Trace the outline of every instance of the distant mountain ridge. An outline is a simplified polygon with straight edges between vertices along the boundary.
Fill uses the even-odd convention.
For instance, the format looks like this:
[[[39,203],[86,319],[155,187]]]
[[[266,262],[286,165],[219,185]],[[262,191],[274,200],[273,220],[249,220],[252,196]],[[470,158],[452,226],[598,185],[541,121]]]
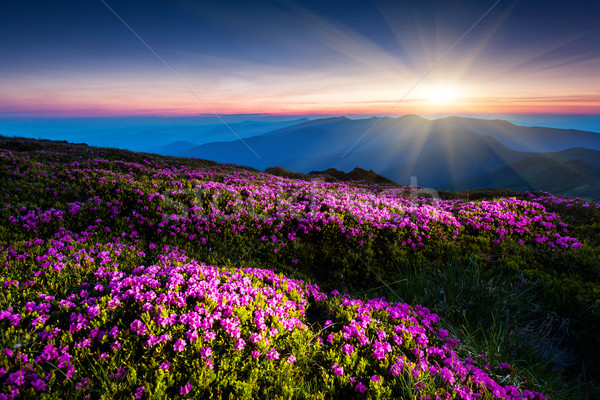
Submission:
[[[583,161],[579,159],[563,160],[553,155],[541,155],[527,158],[493,171],[452,183],[447,188],[455,190],[464,190],[485,187],[500,187],[518,191],[539,190],[547,191],[556,195],[594,199],[600,199],[600,159],[594,163]]]
[[[230,122],[227,127],[218,121],[180,124],[148,123],[130,126],[126,124],[114,126],[108,123],[105,127],[97,121],[89,126],[79,125],[76,130],[70,129],[63,131],[58,126],[56,131],[45,129],[40,130],[39,134],[34,131],[24,130],[25,136],[38,139],[42,137],[53,140],[66,139],[72,143],[83,142],[95,146],[120,148],[132,150],[170,155],[184,153],[189,149],[206,143],[218,141],[233,141],[258,135],[285,127],[295,125],[309,121],[307,118],[295,118],[288,120],[266,121],[252,121]],[[180,142],[188,142],[185,146]],[[0,134],[6,133],[0,129]],[[52,122],[47,125],[53,127]]]
[[[335,117],[302,122],[233,142],[215,142],[189,148],[184,144],[170,144],[168,155],[193,157],[250,166],[261,170],[276,165],[290,170],[304,173],[332,168],[342,171],[351,171],[357,168],[370,170],[399,184],[409,184],[411,176],[417,177],[419,185],[433,188],[464,189],[486,186],[519,190],[524,189],[542,189],[548,186],[543,173],[554,175],[561,184],[552,186],[560,193],[575,195],[588,193],[596,197],[595,187],[600,185],[594,166],[600,162],[600,133],[563,129],[519,126],[503,120],[489,120],[459,117],[448,117],[430,121],[414,114],[401,117],[354,119]],[[514,175],[523,174],[528,187]],[[573,165],[582,173],[573,175]],[[540,166],[532,169],[537,160]]]

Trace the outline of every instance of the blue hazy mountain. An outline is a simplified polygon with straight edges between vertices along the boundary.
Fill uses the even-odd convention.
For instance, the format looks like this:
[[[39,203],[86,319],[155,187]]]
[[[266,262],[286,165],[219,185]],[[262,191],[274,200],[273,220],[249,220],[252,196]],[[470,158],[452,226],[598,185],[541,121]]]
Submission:
[[[84,119],[15,122],[0,120],[0,134],[60,140],[106,147],[116,147],[167,155],[199,158],[254,167],[260,169],[277,166],[296,172],[323,171],[332,168],[347,172],[359,168],[379,174],[400,184],[408,184],[414,175],[419,185],[424,187],[467,189],[485,186],[489,187],[553,189],[556,193],[583,194],[596,192],[594,188],[599,186],[595,168],[600,162],[600,133],[569,129],[520,126],[507,121],[459,117],[448,117],[430,120],[414,115],[399,117],[350,119],[345,117],[313,119],[273,118],[262,116],[228,116],[229,125],[225,126],[216,117],[164,118]],[[549,186],[552,175],[559,185]]]
[[[478,141],[484,136],[491,137],[511,150],[535,152],[559,151],[574,147],[583,147],[600,151],[600,133],[561,129],[518,126],[506,121],[455,117],[444,118],[432,121],[412,115],[397,118],[375,118],[352,120],[344,117],[320,119],[298,124],[261,135],[247,138],[243,141],[207,143],[177,155],[213,159],[219,162],[236,163],[262,169],[274,165],[295,168],[301,172],[332,167],[345,170],[357,167],[380,170],[407,164],[448,149],[460,142]]]
[[[510,148],[516,150],[539,152],[558,151],[574,147],[585,147],[600,150],[600,133],[571,129],[562,129],[542,127],[532,127],[520,126],[504,120],[488,120],[459,117],[448,117],[433,121],[434,129],[451,130],[466,130],[493,137]]]
[[[189,142],[188,146],[176,147],[178,153],[205,143],[219,141],[231,141],[268,132],[307,121],[306,118],[283,119],[274,117],[272,120],[259,117],[257,121],[239,120],[242,116],[225,116],[230,121],[227,127],[216,117],[141,118],[99,118],[18,120],[0,119],[0,134],[7,136],[17,136],[38,139],[65,140],[75,143],[84,143],[95,146],[124,148],[130,150],[167,154],[164,147],[176,142]]]
[[[570,197],[577,197],[600,200],[600,152],[581,149],[569,149],[570,155],[563,152],[544,154],[530,157],[516,162],[493,171],[447,184],[444,188],[455,190],[465,190],[484,187],[499,188],[507,188],[520,191],[533,190],[542,190],[558,195],[562,195]],[[594,152],[593,158],[586,161],[579,158],[585,158],[587,152]],[[583,154],[577,153],[583,150]]]
[[[342,117],[325,118],[298,124],[261,135],[234,142],[219,142],[202,145],[178,155],[183,156],[214,159],[223,162],[250,166],[261,169],[280,164],[285,164],[287,160],[321,157],[338,158],[348,151],[352,153],[377,148],[400,139],[418,135],[432,123],[417,116],[410,115],[398,118],[374,118],[354,120]],[[298,168],[305,172],[316,169],[308,162]]]
[[[293,171],[304,172],[334,168],[343,171],[350,171],[357,167],[375,172],[400,184],[409,184],[411,176],[417,176],[419,186],[439,188],[473,188],[481,186],[514,187],[517,181],[508,177],[510,170],[516,174],[523,173],[530,184],[529,188],[535,188],[536,174],[543,176],[543,170],[548,169],[547,174],[563,177],[560,192],[568,192],[569,177],[584,180],[591,186],[597,183],[594,166],[600,163],[600,133],[566,129],[519,126],[503,120],[488,120],[459,117],[449,117],[432,121],[413,115],[398,118],[366,119],[354,120],[342,117],[321,119],[301,123],[240,141],[208,143],[174,155],[203,158],[223,162],[250,166],[261,169],[276,165]],[[572,173],[574,166],[585,172],[585,166],[591,166],[589,178]],[[541,166],[534,171],[528,167],[538,160]]]

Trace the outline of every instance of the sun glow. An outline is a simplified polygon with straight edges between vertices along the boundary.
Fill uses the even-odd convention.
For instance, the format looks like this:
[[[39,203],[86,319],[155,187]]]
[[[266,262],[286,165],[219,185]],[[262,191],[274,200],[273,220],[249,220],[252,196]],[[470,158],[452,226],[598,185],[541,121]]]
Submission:
[[[440,86],[436,86],[429,89],[427,95],[428,100],[432,102],[439,103],[445,103],[450,102],[459,98],[460,97],[459,92],[455,87],[447,85]]]

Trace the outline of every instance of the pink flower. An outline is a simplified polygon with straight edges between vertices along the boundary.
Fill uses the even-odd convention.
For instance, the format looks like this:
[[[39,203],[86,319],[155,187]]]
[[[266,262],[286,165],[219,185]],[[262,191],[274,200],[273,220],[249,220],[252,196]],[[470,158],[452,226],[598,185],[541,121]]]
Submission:
[[[47,388],[47,386],[45,382],[41,379],[38,379],[34,381],[33,380],[32,385],[36,391],[45,391]]]
[[[394,335],[393,338],[394,343],[397,345],[402,345],[403,341],[403,338],[397,335]]]
[[[343,350],[345,354],[350,355],[354,352],[354,348],[353,346],[349,344],[345,344],[343,347]]]
[[[209,358],[212,353],[212,349],[209,347],[204,347],[200,349],[200,354],[202,359],[203,359]]]
[[[186,395],[191,391],[192,387],[191,383],[189,382],[187,382],[187,384],[183,386],[180,387],[180,395]]]
[[[144,390],[145,392],[145,387],[143,386],[141,386],[137,388],[135,394],[135,399],[141,399],[143,396]]]
[[[398,377],[402,372],[404,365],[404,361],[400,358],[396,363],[391,366],[389,370],[389,374],[395,376],[393,377]]]
[[[424,351],[420,349],[416,348],[415,347],[412,351],[413,355],[419,359],[423,357],[424,353]]]
[[[364,393],[367,389],[363,384],[364,383],[360,382],[356,385],[355,390],[355,391],[360,393]]]
[[[206,331],[204,335],[204,341],[209,342],[213,340],[216,336],[216,335],[214,331]]]
[[[185,350],[186,344],[185,340],[179,338],[173,346],[174,350],[178,352],[181,352]]]
[[[169,370],[170,364],[170,362],[166,361],[167,362],[163,362],[159,367],[159,369],[166,371]]]
[[[290,355],[287,360],[287,363],[292,364],[296,362],[297,360],[295,356],[294,355]]]
[[[110,347],[113,351],[117,351],[119,350],[121,346],[121,342],[117,341],[114,341],[110,346]]]
[[[240,351],[241,350],[245,347],[246,343],[243,339],[240,338],[236,343],[234,346],[236,350]]]
[[[147,328],[145,324],[141,321],[137,319],[130,324],[130,328],[132,332],[136,333],[139,335],[145,335],[147,332]]]
[[[271,349],[266,356],[268,360],[279,359],[279,353],[274,349],[276,348],[271,348]]]
[[[335,375],[340,376],[344,374],[344,372],[343,367],[339,366],[336,362],[331,368],[333,371]]]

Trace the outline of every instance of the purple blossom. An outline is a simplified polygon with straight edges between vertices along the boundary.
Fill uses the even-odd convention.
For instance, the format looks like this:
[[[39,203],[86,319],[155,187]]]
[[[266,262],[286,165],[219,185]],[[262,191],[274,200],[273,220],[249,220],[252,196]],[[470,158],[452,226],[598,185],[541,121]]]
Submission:
[[[145,391],[145,386],[141,386],[136,389],[134,397],[136,398],[134,399],[142,399],[144,391]]]
[[[170,367],[170,362],[166,361],[162,363],[159,367],[159,369],[166,371],[168,371]]]
[[[239,351],[240,351],[245,348],[246,342],[242,339],[240,337],[234,346],[235,349]]]
[[[358,383],[355,387],[355,391],[360,393],[364,393],[367,389],[362,382],[358,382]]]
[[[279,359],[279,353],[274,349],[276,348],[271,348],[269,352],[267,353],[266,358],[269,360]]]
[[[200,354],[202,359],[206,359],[211,356],[212,352],[212,348],[210,347],[202,347],[200,350]]]
[[[189,382],[187,382],[186,385],[180,387],[179,393],[183,396],[188,394],[192,389],[193,385]]]
[[[180,338],[180,339],[177,340],[173,346],[173,349],[178,352],[183,352],[186,346],[186,341]]]
[[[342,366],[339,366],[336,362],[331,368],[333,371],[335,375],[340,376],[344,374],[344,370]]]
[[[347,355],[351,355],[354,351],[354,346],[353,346],[349,344],[345,344],[343,347],[343,352]]]

